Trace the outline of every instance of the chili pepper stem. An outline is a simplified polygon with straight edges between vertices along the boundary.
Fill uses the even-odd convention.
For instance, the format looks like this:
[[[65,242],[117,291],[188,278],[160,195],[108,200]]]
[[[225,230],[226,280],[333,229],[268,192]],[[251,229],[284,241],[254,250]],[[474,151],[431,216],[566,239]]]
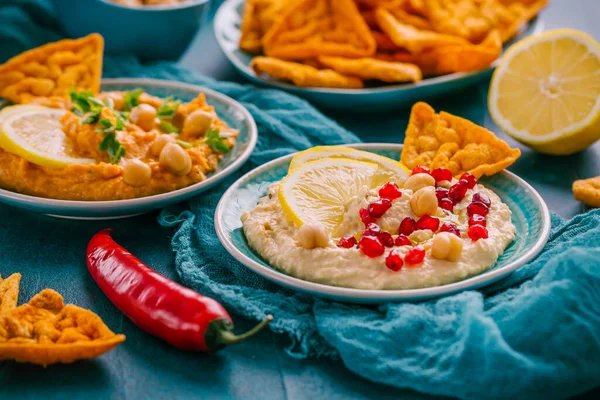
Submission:
[[[267,315],[266,318],[253,328],[245,333],[240,335],[236,335],[232,332],[227,330],[223,330],[219,331],[217,341],[221,345],[226,345],[235,344],[239,343],[256,334],[268,325],[273,319],[273,315]]]

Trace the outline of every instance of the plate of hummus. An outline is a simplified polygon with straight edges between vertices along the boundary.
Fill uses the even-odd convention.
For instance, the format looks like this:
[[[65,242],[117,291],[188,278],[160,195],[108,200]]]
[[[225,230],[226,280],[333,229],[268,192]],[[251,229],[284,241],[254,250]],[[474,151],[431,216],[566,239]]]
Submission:
[[[254,170],[238,180],[222,197],[215,214],[215,225],[219,239],[230,254],[256,273],[287,288],[338,301],[371,304],[393,301],[421,300],[484,286],[503,278],[535,256],[546,243],[550,229],[549,212],[543,200],[531,186],[514,174],[503,170],[488,176],[464,172],[457,176],[448,168],[418,165],[410,169],[399,161],[404,146],[397,144],[361,144],[351,148],[322,146],[277,159]]]

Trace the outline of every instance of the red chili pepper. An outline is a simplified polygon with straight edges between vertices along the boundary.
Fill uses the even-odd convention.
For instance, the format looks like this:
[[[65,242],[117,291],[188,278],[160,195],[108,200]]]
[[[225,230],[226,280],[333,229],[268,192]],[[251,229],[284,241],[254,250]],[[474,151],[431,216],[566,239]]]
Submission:
[[[88,245],[86,257],[89,272],[101,289],[116,307],[144,331],[161,338],[176,347],[188,350],[215,351],[229,344],[238,343],[255,334],[266,326],[273,319],[270,315],[247,333],[238,336],[233,333],[233,322],[226,310],[215,300],[198,293],[166,278],[150,268],[114,241],[110,235],[112,229],[106,229],[93,236]]]

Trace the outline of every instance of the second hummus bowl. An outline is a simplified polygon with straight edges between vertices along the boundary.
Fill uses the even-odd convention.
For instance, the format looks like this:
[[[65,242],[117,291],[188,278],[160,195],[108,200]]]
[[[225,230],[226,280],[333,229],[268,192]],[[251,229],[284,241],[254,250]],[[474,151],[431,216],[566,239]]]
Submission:
[[[421,300],[451,294],[462,290],[478,288],[492,283],[505,277],[535,256],[544,246],[548,238],[550,230],[550,218],[548,209],[543,200],[531,186],[512,173],[504,171],[491,177],[481,178],[484,185],[493,190],[512,211],[512,222],[516,228],[516,237],[491,269],[483,273],[461,281],[445,285],[420,289],[400,290],[371,290],[344,288],[306,281],[285,274],[275,269],[250,248],[243,232],[240,217],[243,212],[253,209],[272,183],[280,180],[286,176],[293,154],[275,160],[252,171],[241,178],[224,194],[215,212],[215,226],[218,237],[228,252],[241,263],[263,277],[288,288],[332,300],[356,303],[375,304],[393,301],[404,301]],[[368,151],[397,160],[402,150],[402,144],[360,144],[352,147]]]

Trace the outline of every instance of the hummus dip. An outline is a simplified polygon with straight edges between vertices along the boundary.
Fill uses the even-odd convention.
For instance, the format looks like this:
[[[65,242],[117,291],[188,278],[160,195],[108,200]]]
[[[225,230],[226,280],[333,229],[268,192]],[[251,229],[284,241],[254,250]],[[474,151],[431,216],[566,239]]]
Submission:
[[[379,200],[379,188],[371,189],[365,186],[347,202],[342,224],[328,234],[326,246],[309,249],[298,244],[298,228],[285,214],[278,199],[278,182],[269,187],[266,197],[261,198],[256,208],[242,215],[243,230],[250,246],[271,265],[287,274],[304,280],[342,287],[364,289],[410,289],[437,286],[456,282],[490,269],[505,249],[515,239],[515,227],[511,221],[511,211],[494,192],[479,184],[468,190],[462,200],[455,203],[452,212],[438,207],[435,214],[441,228],[443,224],[454,224],[459,231],[462,250],[455,261],[432,257],[432,249],[436,236],[449,234],[427,229],[417,229],[408,236],[412,245],[386,247],[383,255],[372,257],[366,256],[359,246],[344,248],[339,246],[341,238],[353,237],[359,240],[366,227],[360,216],[360,210]],[[419,220],[411,205],[411,198],[419,192],[401,188],[402,196],[391,201],[391,206],[382,217],[374,221],[383,231],[388,232],[396,239],[399,232],[401,222],[408,217]],[[476,193],[487,196],[491,202],[485,221],[488,237],[474,240],[469,237],[469,217],[466,210]],[[386,267],[386,259],[393,250],[405,260],[403,266],[396,271]],[[416,265],[409,265],[406,256],[411,250],[418,247],[425,251],[424,259]],[[445,186],[458,182],[454,180]]]

